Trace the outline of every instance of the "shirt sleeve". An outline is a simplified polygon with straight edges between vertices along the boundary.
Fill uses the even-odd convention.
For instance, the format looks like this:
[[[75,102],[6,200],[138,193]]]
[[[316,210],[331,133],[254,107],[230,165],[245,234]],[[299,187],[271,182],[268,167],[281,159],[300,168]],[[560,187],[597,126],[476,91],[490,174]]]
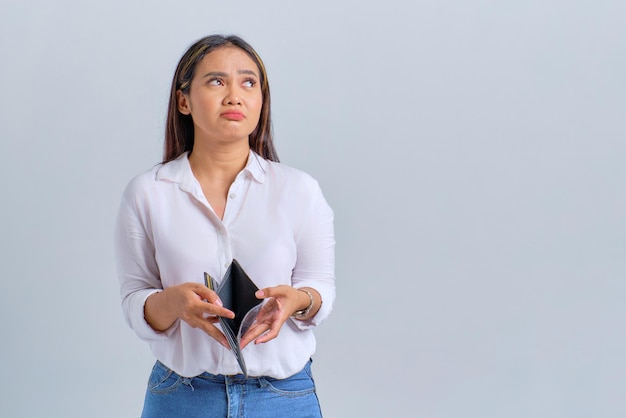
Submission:
[[[310,287],[318,291],[322,299],[322,305],[315,316],[305,321],[292,319],[298,328],[304,330],[321,324],[331,313],[335,299],[335,250],[334,227],[334,213],[326,201],[317,182],[312,185],[312,197],[305,222],[296,237],[297,255],[297,260],[292,276],[292,285],[297,288]]]
[[[168,338],[178,326],[178,320],[168,330],[161,332],[156,331],[145,321],[144,310],[145,302],[150,295],[163,290],[158,267],[155,257],[155,249],[150,230],[145,202],[142,203],[136,192],[136,181],[135,184],[131,183],[124,193],[119,209],[114,232],[114,238],[115,254],[120,285],[121,303],[125,320],[131,329],[142,339],[148,341]]]

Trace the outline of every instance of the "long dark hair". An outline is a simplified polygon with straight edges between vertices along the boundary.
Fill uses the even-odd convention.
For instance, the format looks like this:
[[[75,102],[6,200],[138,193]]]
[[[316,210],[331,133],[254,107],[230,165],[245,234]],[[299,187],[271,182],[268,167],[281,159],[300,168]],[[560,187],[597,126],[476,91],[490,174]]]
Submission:
[[[246,52],[259,68],[262,97],[262,105],[258,124],[249,137],[250,148],[265,159],[278,162],[278,156],[274,146],[270,110],[271,104],[269,84],[265,67],[260,57],[250,45],[238,36],[211,35],[196,41],[184,54],[178,64],[172,81],[166,126],[163,163],[167,162],[175,159],[183,153],[192,150],[194,142],[194,130],[192,118],[179,112],[177,101],[177,91],[188,94],[197,64],[209,53],[219,48],[231,46],[235,46]]]

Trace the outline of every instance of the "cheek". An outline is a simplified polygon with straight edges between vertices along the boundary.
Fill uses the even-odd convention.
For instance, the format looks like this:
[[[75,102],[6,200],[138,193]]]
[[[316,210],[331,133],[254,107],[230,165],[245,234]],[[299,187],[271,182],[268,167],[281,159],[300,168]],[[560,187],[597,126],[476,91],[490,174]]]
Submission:
[[[254,96],[252,100],[253,105],[257,112],[261,113],[261,106],[263,106],[263,97],[260,93],[259,95]]]
[[[251,95],[246,98],[246,106],[250,116],[255,116],[256,119],[259,115],[260,115],[262,107],[263,101],[261,96],[253,95]]]
[[[255,110],[256,113],[260,115],[262,108],[263,102],[262,97],[258,97],[254,104]]]

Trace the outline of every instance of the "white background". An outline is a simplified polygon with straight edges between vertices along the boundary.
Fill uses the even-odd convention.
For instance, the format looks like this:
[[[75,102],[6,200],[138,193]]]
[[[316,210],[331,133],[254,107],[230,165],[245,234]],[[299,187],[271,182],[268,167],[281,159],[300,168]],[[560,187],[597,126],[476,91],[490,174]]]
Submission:
[[[0,2],[0,140],[2,144],[0,226],[1,265],[0,320],[2,324],[0,414],[4,417],[139,417],[145,384],[153,359],[146,345],[123,324],[112,252],[112,228],[121,192],[129,179],[160,161],[167,97],[174,68],[183,51],[195,40],[210,33],[240,34],[261,54],[269,71],[277,149],[282,161],[317,177],[336,215],[338,297],[334,314],[319,330],[314,370],[325,417],[527,418],[626,417],[625,237],[626,135],[626,4],[623,0],[435,1],[162,1],[5,1]]]

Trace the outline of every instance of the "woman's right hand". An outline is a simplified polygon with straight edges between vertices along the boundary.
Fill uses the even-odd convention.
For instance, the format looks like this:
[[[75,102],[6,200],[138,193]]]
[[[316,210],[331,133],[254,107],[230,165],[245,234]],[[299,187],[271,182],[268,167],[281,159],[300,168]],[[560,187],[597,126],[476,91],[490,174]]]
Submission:
[[[191,327],[201,329],[220,343],[225,347],[229,348],[227,340],[223,333],[214,325],[218,320],[217,316],[234,319],[234,313],[223,307],[221,301],[215,292],[202,284],[192,282],[173,286],[151,295],[146,301],[144,308],[144,313],[146,320],[155,331],[163,331],[172,326],[177,319],[183,320]]]

